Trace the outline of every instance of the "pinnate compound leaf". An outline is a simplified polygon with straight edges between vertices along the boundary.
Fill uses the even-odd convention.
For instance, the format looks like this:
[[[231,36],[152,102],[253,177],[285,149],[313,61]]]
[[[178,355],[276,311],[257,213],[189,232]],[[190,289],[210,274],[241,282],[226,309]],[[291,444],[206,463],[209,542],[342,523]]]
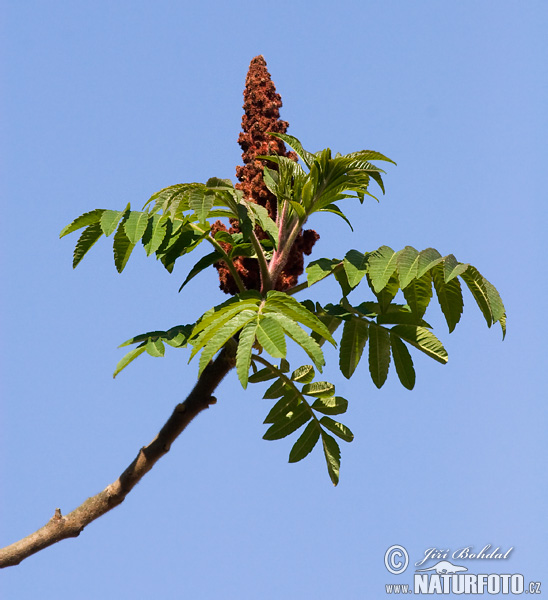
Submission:
[[[312,418],[311,410],[307,404],[303,402],[298,404],[294,410],[292,410],[278,420],[267,430],[263,436],[263,439],[268,440],[275,440],[284,438],[298,429]]]
[[[398,253],[395,253],[391,247],[383,246],[369,255],[368,266],[368,272],[372,287],[375,293],[380,293],[383,288],[385,288],[397,267],[397,261]]]
[[[126,235],[130,242],[134,245],[141,240],[147,228],[149,215],[145,212],[131,211],[124,223],[125,231]]]
[[[340,465],[340,449],[338,444],[334,438],[322,430],[321,433],[322,443],[325,457],[330,478],[335,487],[339,481]]]
[[[114,253],[114,260],[117,271],[121,273],[124,269],[135,246],[135,244],[131,243],[126,234],[124,228],[124,220],[122,220],[119,225],[114,237],[113,249]]]
[[[338,396],[334,396],[326,398],[319,398],[312,404],[311,408],[318,412],[328,415],[334,415],[343,414],[348,409],[348,402],[345,398]]]
[[[372,379],[375,385],[380,389],[386,380],[389,368],[390,358],[390,342],[388,330],[373,323],[369,325],[369,368]]]
[[[286,386],[284,395],[278,400],[269,412],[264,421],[264,424],[272,424],[287,416],[287,414],[293,411],[297,408],[299,401],[299,396],[296,390]]]
[[[452,332],[457,324],[460,320],[463,308],[463,302],[461,288],[459,281],[456,277],[446,281],[444,275],[444,267],[441,263],[432,268],[432,274],[434,285],[439,303],[447,323],[450,332]]]
[[[73,268],[75,268],[91,248],[103,234],[99,223],[97,222],[88,226],[82,233],[75,247],[73,258]]]
[[[409,325],[396,325],[389,331],[393,334],[397,335],[402,339],[423,352],[441,364],[447,363],[448,359],[447,352],[437,337],[430,331],[424,327]]]
[[[412,390],[415,384],[415,372],[412,359],[407,348],[400,338],[395,334],[391,332],[390,335],[390,341],[395,368],[400,381],[406,389]]]
[[[292,447],[289,457],[289,463],[295,463],[305,458],[310,453],[317,443],[320,437],[321,429],[316,420],[312,420],[306,427],[303,432]]]
[[[351,288],[356,287],[360,282],[362,278],[366,275],[367,269],[367,263],[368,255],[355,250],[350,250],[345,256],[343,263],[344,269],[346,273],[348,282]]]
[[[88,212],[81,215],[74,220],[68,225],[64,227],[60,233],[60,238],[61,238],[81,228],[98,223],[100,220],[102,215],[105,211],[105,209],[96,209],[92,211]]]
[[[325,416],[320,419],[321,425],[336,435],[340,438],[347,442],[353,442],[354,436],[351,430],[346,426],[340,423],[335,421],[329,417]]]
[[[144,343],[139,346],[131,350],[119,361],[113,374],[113,379],[126,367],[134,360],[145,351],[146,347]]]
[[[240,334],[239,339],[236,357],[236,369],[238,377],[243,388],[247,388],[251,358],[251,354],[257,328],[257,321],[253,320],[245,325]]]
[[[293,371],[291,376],[291,380],[302,383],[308,383],[312,382],[315,376],[315,372],[312,365],[304,365]]]
[[[309,384],[305,384],[302,389],[302,394],[318,398],[323,398],[332,397],[335,392],[335,387],[332,383],[324,381],[314,382]]]
[[[354,372],[361,358],[368,336],[368,322],[363,319],[354,317],[344,322],[343,332],[340,344],[339,357],[339,364],[342,374],[349,379]]]
[[[284,330],[278,322],[279,321],[267,316],[260,319],[256,332],[258,342],[264,349],[267,352],[274,358],[284,358],[286,355],[286,344]]]

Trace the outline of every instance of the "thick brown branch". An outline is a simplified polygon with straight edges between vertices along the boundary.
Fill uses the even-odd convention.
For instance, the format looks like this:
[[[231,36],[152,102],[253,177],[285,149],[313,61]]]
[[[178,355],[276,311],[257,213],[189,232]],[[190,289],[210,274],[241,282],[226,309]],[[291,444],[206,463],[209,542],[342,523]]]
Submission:
[[[135,459],[116,480],[95,496],[89,498],[77,508],[64,517],[57,508],[52,518],[40,529],[19,541],[0,550],[0,568],[16,565],[33,554],[64,539],[78,536],[87,525],[123,502],[126,496],[163,455],[170,450],[171,445],[193,419],[201,412],[217,401],[212,394],[223,378],[234,365],[234,347],[225,347],[214,361],[208,365],[185,401],[176,406],[172,414],[153,441],[141,449]]]

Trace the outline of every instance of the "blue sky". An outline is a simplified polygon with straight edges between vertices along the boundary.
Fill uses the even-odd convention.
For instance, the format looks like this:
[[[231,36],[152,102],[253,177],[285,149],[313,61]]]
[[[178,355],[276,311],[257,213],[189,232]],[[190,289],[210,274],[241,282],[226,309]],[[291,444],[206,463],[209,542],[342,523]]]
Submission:
[[[450,336],[434,302],[430,319],[451,356],[446,367],[414,354],[418,382],[412,393],[402,388],[392,371],[384,388],[376,390],[363,364],[349,382],[338,373],[335,353],[325,375],[351,403],[346,420],[357,438],[343,449],[340,486],[330,485],[319,449],[298,465],[286,464],[291,441],[263,442],[263,420],[270,407],[258,385],[243,392],[233,374],[218,388],[219,403],[195,422],[120,507],[89,526],[78,539],[63,541],[1,574],[0,587],[5,598],[266,598],[384,598],[386,583],[411,583],[412,571],[394,577],[384,567],[385,550],[396,543],[406,547],[412,560],[420,560],[427,548],[514,547],[507,561],[490,561],[483,571],[468,562],[470,572],[523,573],[526,581],[548,581],[545,542],[548,534],[546,469],[547,437],[545,327],[541,303],[546,289],[541,242],[546,235],[547,85],[546,3],[540,2],[412,2],[267,3],[99,2],[3,2],[2,49],[2,427],[2,546],[40,528],[59,506],[65,514],[115,479],[192,388],[197,368],[183,351],[171,350],[164,359],[142,358],[113,381],[112,371],[123,352],[117,345],[136,333],[193,321],[206,309],[224,299],[212,270],[195,279],[181,295],[176,292],[193,262],[181,262],[172,275],[137,251],[122,275],[116,273],[109,244],[100,243],[74,272],[70,266],[75,237],[58,239],[59,230],[76,216],[94,208],[140,207],[153,192],[172,183],[235,176],[245,74],[251,58],[262,53],[284,102],[282,116],[309,150],[379,149],[399,164],[386,170],[386,192],[380,203],[350,204],[345,211],[359,226],[352,235],[343,222],[323,215],[310,223],[322,236],[311,258],[342,256],[350,248],[372,251],[381,245],[430,247],[475,265],[500,290],[508,312],[508,336],[502,343],[499,327],[489,330],[470,296],[466,297],[463,320]],[[318,286],[318,301],[337,301],[335,288]]]

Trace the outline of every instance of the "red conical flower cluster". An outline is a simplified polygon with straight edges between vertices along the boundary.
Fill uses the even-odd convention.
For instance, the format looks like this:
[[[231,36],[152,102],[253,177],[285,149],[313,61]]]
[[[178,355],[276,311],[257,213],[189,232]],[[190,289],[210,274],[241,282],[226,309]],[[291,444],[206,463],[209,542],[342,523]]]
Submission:
[[[266,66],[266,61],[261,55],[252,60],[247,74],[243,106],[245,113],[242,119],[242,129],[238,141],[243,151],[242,156],[245,165],[236,168],[236,173],[240,183],[235,186],[244,192],[244,197],[265,207],[272,218],[276,219],[276,198],[267,188],[263,180],[263,169],[265,162],[257,159],[258,155],[278,154],[297,160],[295,153],[287,151],[283,141],[269,135],[268,132],[285,133],[289,123],[280,119],[279,110],[282,105],[281,96],[277,93]],[[305,268],[303,254],[309,255],[319,236],[314,230],[307,230],[300,234],[293,247],[288,260],[276,284],[276,289],[284,290],[294,286]],[[247,289],[260,289],[260,275],[258,262],[254,259],[239,257],[234,261],[239,274]],[[226,265],[221,262],[216,264],[219,274],[222,290],[230,294],[238,293],[238,289]],[[225,227],[220,221],[214,225],[214,232]],[[239,230],[235,221],[229,231],[233,233]],[[258,237],[264,238],[265,234],[258,230]],[[276,168],[275,164],[269,163],[269,168]]]

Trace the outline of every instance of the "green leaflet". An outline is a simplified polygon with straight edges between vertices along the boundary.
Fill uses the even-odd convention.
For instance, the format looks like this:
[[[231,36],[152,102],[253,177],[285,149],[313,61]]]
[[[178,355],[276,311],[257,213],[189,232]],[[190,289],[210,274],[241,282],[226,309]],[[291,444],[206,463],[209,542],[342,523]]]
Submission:
[[[336,440],[324,431],[322,429],[321,436],[324,453],[330,478],[335,487],[339,481],[340,465],[340,449]]]
[[[148,220],[149,216],[148,213],[144,212],[131,211],[125,221],[125,233],[129,241],[134,245],[142,239],[148,224]]]
[[[439,303],[447,323],[450,332],[452,332],[459,321],[463,310],[463,302],[461,288],[459,281],[457,277],[452,278],[447,281],[444,276],[445,268],[441,263],[432,268],[432,274],[434,285]]]
[[[262,347],[274,358],[284,358],[286,355],[286,345],[284,331],[280,324],[273,318],[267,316],[260,319],[256,332],[257,336],[257,340]]]
[[[147,227],[141,241],[145,249],[147,256],[149,256],[158,250],[162,243],[166,235],[167,231],[166,225],[167,223],[168,217],[155,214],[149,216]]]
[[[362,278],[366,275],[367,267],[368,255],[361,253],[356,250],[350,250],[345,256],[343,264],[347,277],[348,282],[351,288],[356,287],[360,282]]]
[[[434,266],[443,260],[441,256],[438,251],[432,248],[428,248],[420,252],[418,260],[417,273],[416,277],[419,278],[421,277]]]
[[[82,214],[61,230],[59,238],[61,238],[81,228],[98,223],[100,220],[102,215],[105,211],[105,209],[95,209],[95,210]]]
[[[157,357],[163,357],[165,353],[165,347],[163,342],[161,339],[153,340],[151,339],[146,342],[145,348],[147,352],[150,356]]]
[[[323,398],[332,397],[335,392],[335,387],[332,383],[324,381],[320,381],[303,385],[302,394],[318,398]]]
[[[302,383],[309,383],[314,380],[315,374],[314,368],[310,365],[305,365],[300,367],[293,372],[291,376],[291,380]]]
[[[310,453],[317,443],[320,437],[321,429],[317,421],[312,420],[306,427],[291,449],[288,462],[293,463],[297,462],[305,458]]]
[[[415,384],[415,372],[412,359],[406,346],[397,335],[391,332],[390,335],[390,343],[396,371],[400,381],[405,388],[411,390]]]
[[[288,413],[293,412],[297,407],[299,400],[299,396],[295,389],[282,386],[284,390],[283,396],[278,400],[269,412],[264,421],[265,424],[270,424],[278,422],[282,418],[286,417]]]
[[[206,366],[213,357],[222,347],[226,342],[249,322],[256,318],[256,311],[246,309],[241,312],[225,323],[222,327],[218,329],[214,335],[203,348],[199,363],[199,375],[201,375]]]
[[[275,248],[277,247],[279,232],[275,223],[268,214],[267,209],[260,205],[253,203],[249,203],[249,207],[253,213],[260,227],[268,234]]]
[[[73,268],[75,268],[89,250],[103,234],[99,223],[97,222],[88,226],[82,233],[75,247],[73,258]]]
[[[378,292],[374,292],[379,304],[380,313],[382,314],[387,313],[390,309],[390,305],[399,290],[399,284],[397,272],[394,272],[384,287]],[[368,282],[371,288],[372,284],[368,275]]]
[[[229,312],[243,310],[243,308],[248,308],[257,307],[262,300],[261,296],[258,291],[251,290],[234,296],[204,313],[201,318],[197,321],[193,334],[194,338],[202,331],[208,328],[222,316]]]
[[[303,348],[320,372],[322,371],[322,368],[325,363],[323,352],[317,342],[310,336],[293,320],[280,313],[271,313],[271,316],[276,319],[290,338]]]
[[[275,314],[280,313],[293,320],[301,323],[319,335],[323,337],[336,347],[336,343],[328,329],[316,315],[292,297],[283,292],[273,291],[268,291],[264,311],[266,312],[275,311]]]
[[[496,288],[482,276],[475,267],[468,266],[467,270],[462,273],[461,277],[466,283],[478,305],[489,327],[495,322],[500,321],[504,338],[506,331],[506,323],[504,306]]]
[[[292,389],[283,378],[279,378],[274,381],[265,392],[262,399],[275,399],[281,397]]]
[[[447,284],[453,279],[462,274],[471,265],[459,263],[453,255],[449,254],[448,256],[444,257],[443,264],[443,268],[444,280]]]
[[[166,331],[153,331],[137,335],[121,344],[119,347],[127,346],[134,343],[147,342],[149,339],[154,340],[161,340],[173,347],[185,347],[194,327],[193,325],[179,325],[173,327]]]
[[[252,348],[254,342],[258,324],[256,320],[254,320],[246,324],[240,333],[236,357],[236,368],[237,374],[243,388],[246,389],[247,387]]]
[[[306,268],[308,286],[310,286],[330,275],[336,266],[342,262],[335,259],[331,260],[324,258],[311,262]]]
[[[346,426],[340,423],[335,421],[329,417],[325,416],[320,419],[320,424],[333,433],[342,439],[347,442],[353,442],[354,436],[350,429]]]
[[[353,316],[352,318],[344,322],[343,332],[340,344],[339,357],[339,364],[342,374],[348,379],[352,376],[361,358],[368,336],[368,321]]]
[[[419,259],[419,252],[414,248],[410,246],[406,246],[403,250],[398,253],[397,264],[400,286],[403,289],[417,276]]]
[[[411,281],[403,290],[403,294],[408,304],[412,311],[418,318],[422,318],[432,297],[432,276],[430,272],[426,272],[422,276]]]
[[[218,315],[215,313],[215,320],[206,328],[202,330],[197,334],[196,332],[200,325],[200,321],[195,327],[191,336],[190,342],[193,347],[189,361],[216,335],[216,333],[236,316],[246,310],[251,310],[257,313],[257,307],[252,304],[243,304],[235,306],[230,310],[224,311]]]
[[[251,383],[256,383],[261,382],[268,381],[277,377],[277,374],[268,368],[264,368],[249,376],[248,381]]]
[[[399,253],[395,253],[389,246],[383,246],[369,255],[368,268],[368,273],[374,293],[380,293],[382,289],[386,286],[397,267],[397,258]]]
[[[105,236],[109,236],[116,231],[120,221],[124,215],[130,211],[130,204],[128,204],[125,209],[121,211],[109,210],[105,210],[101,216],[100,224],[102,229]]]
[[[316,411],[328,415],[335,415],[345,413],[348,407],[348,402],[345,398],[338,396],[331,396],[333,397],[319,398],[312,404],[311,408]]]
[[[275,440],[280,439],[289,435],[298,429],[312,418],[311,412],[309,407],[306,403],[301,403],[294,409],[275,422],[263,435],[263,439],[268,440]]]
[[[279,133],[269,132],[269,135],[280,139],[289,145],[297,154],[303,161],[309,169],[313,163],[315,159],[315,155],[303,149],[301,142],[296,138],[290,135],[286,134]]]
[[[197,275],[205,269],[221,259],[222,259],[222,255],[219,252],[215,251],[203,257],[196,263],[187,276],[185,280],[178,290],[179,292]]]
[[[177,259],[195,249],[207,236],[207,232],[201,233],[190,227],[184,225],[179,227],[175,235],[172,235],[166,247],[161,246],[157,252],[157,256],[161,259],[162,263],[168,272],[172,272],[175,263]],[[169,231],[165,238],[168,239]]]
[[[385,328],[380,327],[373,323],[369,324],[369,367],[371,376],[374,383],[380,389],[386,380],[389,368],[390,358],[390,344],[389,333]],[[405,326],[397,326],[400,327],[407,327]]]
[[[206,219],[214,204],[215,194],[205,189],[205,187],[191,190],[189,196],[189,206],[191,210],[193,210],[197,218],[200,223],[205,223]]]
[[[353,232],[354,230],[351,223],[344,213],[339,209],[337,205],[333,203],[326,206],[317,210],[317,212],[328,212],[336,215],[343,219],[348,225]]]
[[[376,317],[377,324],[405,324],[420,325],[425,327],[432,328],[429,324],[421,318],[418,318],[416,314],[406,305],[394,304],[390,304],[388,308],[384,314],[377,314]]]
[[[125,232],[124,223],[125,217],[120,223],[114,237],[113,249],[114,253],[114,260],[117,271],[121,273],[124,269],[135,246],[128,238]]]
[[[146,351],[145,344],[141,344],[140,346],[131,350],[119,361],[113,374],[113,379],[127,366],[141,354]]]
[[[436,336],[426,328],[420,326],[406,325],[396,325],[389,331],[420,350],[435,360],[443,364],[447,363],[448,357],[446,350]]]

